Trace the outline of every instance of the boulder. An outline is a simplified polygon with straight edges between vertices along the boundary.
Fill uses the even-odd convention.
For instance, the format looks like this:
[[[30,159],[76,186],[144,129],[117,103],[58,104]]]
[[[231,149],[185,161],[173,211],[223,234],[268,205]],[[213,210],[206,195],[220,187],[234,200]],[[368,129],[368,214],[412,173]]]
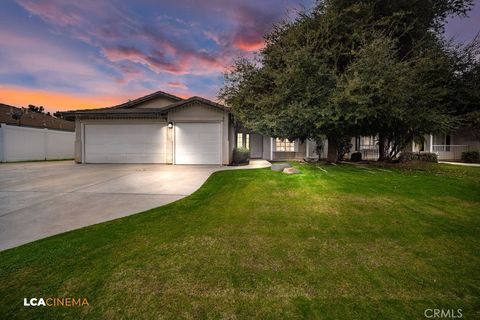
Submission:
[[[273,165],[272,163],[271,169],[272,171],[276,171],[280,172],[284,170],[286,168],[290,168],[291,166],[290,164],[286,163],[274,163]]]
[[[285,168],[283,169],[283,173],[288,174],[300,174],[301,172],[301,171],[295,168],[289,167],[290,168]]]

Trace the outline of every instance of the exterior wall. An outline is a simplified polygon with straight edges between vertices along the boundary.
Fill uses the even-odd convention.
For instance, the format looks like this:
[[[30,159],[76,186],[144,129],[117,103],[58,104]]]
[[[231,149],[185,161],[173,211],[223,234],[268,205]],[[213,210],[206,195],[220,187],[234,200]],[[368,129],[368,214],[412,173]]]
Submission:
[[[83,133],[81,121],[77,119],[75,121],[75,131],[74,152],[74,159],[76,163],[82,163],[83,160],[82,155],[82,137]]]
[[[206,105],[198,104],[188,106],[180,107],[172,110],[168,115],[167,121],[178,122],[222,122],[222,164],[227,165],[231,163],[231,151],[229,134],[230,128],[229,114],[226,112]],[[173,146],[173,140],[171,144]]]
[[[263,136],[259,134],[252,133],[251,135],[250,133],[250,158],[262,158],[263,154]]]
[[[134,107],[135,108],[161,108],[169,105],[178,101],[176,100],[165,97],[158,97],[158,98],[144,102]]]
[[[323,142],[323,146],[322,151],[318,155],[316,148],[317,148],[317,144],[316,142],[312,140],[308,140],[304,143],[306,143],[306,157],[312,158],[315,159],[324,159],[328,156],[327,155],[328,142],[326,138]]]
[[[74,132],[55,130],[13,126],[1,124],[0,135],[0,154],[2,162],[41,160],[74,159],[74,146],[75,134]]]
[[[271,137],[263,136],[263,147],[262,158],[268,160],[273,160],[272,157],[271,149],[272,145],[272,139]]]
[[[297,139],[295,142],[295,151],[293,152],[279,152],[274,150],[273,155],[273,160],[277,161],[278,160],[302,160],[305,158],[306,154],[306,144],[305,142],[301,142]]]

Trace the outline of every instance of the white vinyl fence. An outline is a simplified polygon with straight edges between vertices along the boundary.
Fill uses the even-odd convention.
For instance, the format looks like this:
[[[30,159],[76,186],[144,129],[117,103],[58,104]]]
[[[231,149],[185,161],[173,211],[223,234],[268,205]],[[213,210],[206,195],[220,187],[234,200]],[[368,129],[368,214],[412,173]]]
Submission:
[[[67,131],[15,126],[3,124],[0,124],[0,162],[7,162],[37,160],[47,160],[70,159],[74,159],[74,147],[75,133]]]

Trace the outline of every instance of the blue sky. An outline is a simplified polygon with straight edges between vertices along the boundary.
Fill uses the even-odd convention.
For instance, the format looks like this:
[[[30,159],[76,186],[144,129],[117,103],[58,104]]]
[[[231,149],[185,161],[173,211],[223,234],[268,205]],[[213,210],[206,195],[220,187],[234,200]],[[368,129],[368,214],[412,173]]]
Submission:
[[[184,97],[196,95],[214,99],[222,83],[222,73],[237,56],[249,56],[263,46],[262,35],[270,30],[272,25],[303,7],[310,7],[314,0],[161,0],[113,1],[89,0],[75,1],[59,0],[3,0],[0,4],[0,102],[21,106],[29,104],[43,105],[50,111],[108,106],[158,90],[162,90]],[[480,6],[477,2],[468,19],[453,18],[447,26],[446,36],[455,36],[459,41],[471,40],[480,29]]]

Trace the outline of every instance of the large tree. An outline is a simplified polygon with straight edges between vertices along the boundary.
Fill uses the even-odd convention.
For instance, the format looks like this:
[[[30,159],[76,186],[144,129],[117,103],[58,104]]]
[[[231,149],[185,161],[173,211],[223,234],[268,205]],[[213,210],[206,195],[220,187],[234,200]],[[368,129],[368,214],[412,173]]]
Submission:
[[[328,0],[319,2],[311,12],[302,12],[296,20],[278,25],[265,37],[266,45],[254,61],[238,60],[226,76],[226,82],[219,95],[232,108],[237,119],[246,127],[264,134],[285,138],[313,139],[318,140],[325,135],[328,139],[328,161],[336,161],[337,144],[345,137],[361,134],[386,132],[393,127],[398,128],[396,136],[409,134],[409,128],[400,129],[400,125],[394,118],[384,123],[381,114],[390,114],[391,110],[396,110],[399,117],[408,113],[418,106],[427,107],[419,102],[413,106],[407,102],[419,97],[424,86],[412,86],[411,80],[415,80],[415,72],[405,70],[414,67],[424,67],[420,58],[423,47],[433,47],[422,43],[434,43],[446,17],[451,14],[464,14],[472,3],[467,0],[407,0],[403,1],[375,0],[352,1],[348,0]],[[363,91],[383,81],[382,77],[389,78],[393,85],[376,93],[383,100],[377,104],[374,99],[368,104],[360,105],[345,92],[352,86],[352,81],[362,81]],[[368,57],[369,50],[374,50],[379,39],[389,47],[382,45],[384,63],[390,63],[388,59],[392,60],[392,69],[376,67],[374,57]],[[411,95],[403,96],[401,91],[408,89],[394,85],[399,69],[409,89],[415,90]],[[368,72],[361,77],[357,76],[362,65],[371,63],[379,73],[370,78]],[[443,123],[444,118],[439,119],[422,127],[422,122],[415,127],[418,133],[432,129],[435,124]],[[435,108],[430,113],[443,115],[442,110]],[[382,141],[387,141],[390,137],[382,137]],[[436,84],[428,81],[428,86]],[[376,117],[368,119],[368,114]]]

